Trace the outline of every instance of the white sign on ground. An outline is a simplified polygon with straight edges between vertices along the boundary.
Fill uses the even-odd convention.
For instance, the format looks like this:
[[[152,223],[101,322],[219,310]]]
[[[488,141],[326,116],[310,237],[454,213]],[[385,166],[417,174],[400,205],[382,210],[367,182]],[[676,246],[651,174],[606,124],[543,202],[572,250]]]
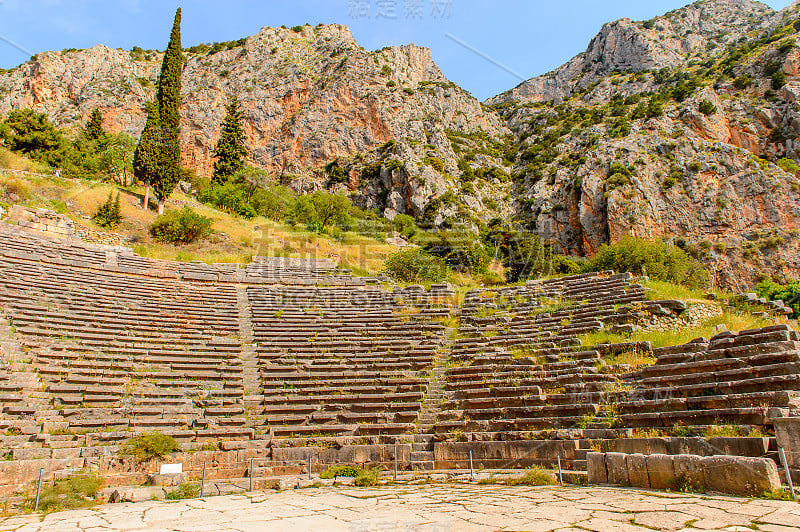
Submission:
[[[175,464],[162,464],[160,467],[160,475],[171,474],[182,474],[182,463],[177,463]]]

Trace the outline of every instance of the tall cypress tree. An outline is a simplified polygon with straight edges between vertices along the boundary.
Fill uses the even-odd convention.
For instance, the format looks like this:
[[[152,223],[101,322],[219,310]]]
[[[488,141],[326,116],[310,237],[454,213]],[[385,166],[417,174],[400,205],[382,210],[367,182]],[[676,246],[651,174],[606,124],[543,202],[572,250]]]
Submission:
[[[100,140],[104,138],[106,134],[103,128],[103,120],[102,115],[99,109],[95,108],[92,112],[85,128],[85,135],[88,140]]]
[[[233,96],[226,108],[226,116],[222,126],[220,137],[214,153],[217,160],[214,164],[214,170],[211,182],[218,183],[226,183],[239,171],[244,168],[247,151],[245,144],[245,135],[243,127],[243,116],[237,96]]]
[[[147,116],[146,123],[138,144],[134,152],[133,169],[135,178],[143,182],[146,186],[143,206],[146,211],[149,207],[149,195],[151,185],[157,181],[160,169],[159,165],[161,128],[157,102],[148,102],[146,106],[147,110]]]
[[[159,175],[153,183],[153,190],[158,202],[158,213],[163,214],[165,202],[180,180],[180,146],[179,142],[180,122],[179,110],[180,102],[181,76],[184,64],[181,43],[180,27],[181,19],[181,8],[177,8],[169,43],[163,59],[158,85],[156,100],[158,106],[161,134],[159,165]]]

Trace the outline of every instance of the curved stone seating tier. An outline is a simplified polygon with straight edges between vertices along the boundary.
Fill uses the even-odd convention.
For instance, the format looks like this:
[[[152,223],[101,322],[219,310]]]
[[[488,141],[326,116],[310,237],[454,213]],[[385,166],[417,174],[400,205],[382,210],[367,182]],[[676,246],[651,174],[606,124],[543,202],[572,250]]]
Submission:
[[[101,269],[78,269],[66,264],[41,259],[41,248],[25,256],[0,255],[0,306],[29,350],[47,400],[15,409],[3,406],[4,415],[27,418],[61,430],[81,433],[175,429],[194,431],[245,425],[242,403],[244,395],[236,288],[229,285],[185,282],[162,277],[135,277]]]
[[[378,289],[353,290],[333,288],[270,288],[248,287],[248,293],[263,393],[262,422],[277,436],[397,434],[412,432],[428,386],[428,379],[423,375],[433,369],[438,351],[442,350],[446,327],[435,320],[440,313],[407,305],[404,291],[393,293]]]
[[[528,282],[526,286],[472,291],[465,298],[459,337],[452,347],[445,377],[446,400],[435,427],[435,431],[514,432],[544,428],[596,427],[667,428],[678,425],[699,427],[728,422],[745,426],[766,426],[779,410],[800,407],[800,360],[795,342],[798,335],[785,326],[721,334],[709,340],[699,339],[682,346],[654,349],[646,342],[581,347],[579,337],[585,333],[637,321],[643,312],[667,315],[686,310],[682,301],[645,301],[645,290],[629,276],[604,273]],[[606,366],[603,357],[627,352],[651,356],[657,363],[640,368]]]
[[[0,253],[8,257],[33,260],[77,268],[100,269],[116,273],[129,274],[193,281],[274,284],[293,284],[359,286],[365,285],[367,280],[354,277],[349,270],[337,269],[335,263],[328,259],[294,259],[267,257],[254,257],[252,262],[243,268],[237,264],[219,263],[213,264],[182,262],[153,259],[137,255],[129,248],[85,244],[76,239],[68,240],[41,233],[24,230],[0,222]]]

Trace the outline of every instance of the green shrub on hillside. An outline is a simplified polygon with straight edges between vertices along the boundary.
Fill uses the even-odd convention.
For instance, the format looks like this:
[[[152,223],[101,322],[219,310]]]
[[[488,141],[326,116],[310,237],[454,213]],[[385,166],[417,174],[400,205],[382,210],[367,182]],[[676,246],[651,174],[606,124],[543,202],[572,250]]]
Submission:
[[[717,108],[711,101],[707,100],[702,100],[698,106],[698,110],[704,115],[708,116],[716,113]]]
[[[200,192],[198,198],[201,202],[214,205],[223,210],[246,219],[252,218],[256,216],[256,210],[250,205],[247,191],[242,184],[233,182],[227,182],[223,184],[219,183],[211,183]]]
[[[787,82],[787,78],[785,73],[781,71],[776,72],[771,75],[772,82],[772,89],[777,90],[781,89]]]
[[[734,88],[741,90],[748,88],[752,85],[753,80],[751,74],[745,74],[738,77],[733,81]]]
[[[120,224],[122,217],[121,212],[119,192],[114,199],[112,192],[109,192],[107,200],[99,206],[95,214],[92,219],[100,226],[104,228],[112,229]]]
[[[150,232],[158,241],[170,243],[181,243],[185,244],[194,242],[210,233],[212,221],[210,218],[197,214],[187,206],[178,211],[171,210],[157,217],[150,228]]]
[[[341,194],[331,194],[326,192],[318,191],[312,194],[298,196],[295,201],[292,213],[296,220],[307,225],[313,231],[322,232],[327,226],[341,224],[346,221],[351,205],[351,201],[348,197]]]
[[[35,112],[31,108],[17,111],[11,111],[0,125],[0,137],[7,148],[14,152],[18,152],[28,156],[35,160],[52,165],[60,164],[67,156],[68,144],[59,131],[50,121],[47,115]]]
[[[289,188],[277,185],[273,185],[265,188],[256,190],[251,197],[250,204],[258,214],[275,221],[280,221],[286,218],[290,213],[292,209],[297,195]]]
[[[408,282],[440,282],[447,278],[449,270],[444,260],[416,248],[406,248],[391,255],[386,259],[385,266],[386,272],[397,281]]]
[[[767,280],[760,283],[756,286],[756,293],[761,297],[771,300],[781,300],[788,304],[791,301],[800,296],[800,280],[792,281],[784,285],[781,285]],[[797,318],[800,314],[800,302],[794,301],[791,305],[793,312],[792,317]]]
[[[787,158],[783,158],[778,161],[777,165],[782,169],[787,172],[796,174],[796,173],[800,172],[800,168],[794,160]]]
[[[392,225],[405,239],[412,239],[419,229],[417,228],[416,221],[412,216],[404,214],[398,214],[392,221]]]
[[[440,173],[444,172],[445,168],[444,164],[442,160],[436,157],[430,156],[426,156],[423,161],[425,165],[431,166],[435,170]]]
[[[587,266],[588,271],[613,270],[617,272],[630,272],[636,275],[646,275],[655,280],[664,281],[691,287],[703,287],[707,285],[710,274],[698,263],[690,258],[684,251],[677,247],[661,241],[651,241],[629,236],[614,244],[604,245],[595,257],[590,260]]]
[[[453,270],[478,274],[485,273],[491,261],[486,249],[473,233],[466,231],[441,231],[425,242],[419,242],[427,253],[441,258]]]

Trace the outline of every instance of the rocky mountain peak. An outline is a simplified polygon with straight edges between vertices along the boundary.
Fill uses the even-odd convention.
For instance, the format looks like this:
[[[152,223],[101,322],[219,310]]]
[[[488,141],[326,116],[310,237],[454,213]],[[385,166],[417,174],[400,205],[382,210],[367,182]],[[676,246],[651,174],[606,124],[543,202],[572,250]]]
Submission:
[[[460,135],[475,136],[485,146],[510,133],[499,116],[445,77],[429,49],[411,44],[367,51],[356,42],[347,26],[336,24],[287,28],[263,27],[257,34],[237,41],[187,48],[182,91],[181,164],[207,177],[212,173],[214,152],[228,99],[237,94],[243,109],[250,164],[266,170],[274,177],[303,191],[330,185],[324,166],[341,159],[351,176],[347,183],[336,184],[348,188],[363,206],[382,210],[389,216],[399,213],[420,214],[429,201],[447,192],[458,192],[477,211],[485,211],[479,191],[460,191],[456,174],[458,158],[450,139]],[[153,98],[162,53],[151,51],[128,51],[99,46],[90,49],[59,52],[44,52],[11,72],[0,74],[0,116],[14,109],[30,108],[46,113],[58,125],[71,130],[82,126],[94,108],[102,110],[105,129],[138,137],[145,123],[144,103]],[[391,140],[393,149],[378,150]],[[368,173],[360,168],[371,163]]]
[[[754,31],[768,28],[775,22],[776,12],[766,5],[752,0],[702,0],[647,21],[635,21],[625,18],[605,24],[589,44],[586,50],[555,71],[527,80],[511,90],[491,99],[486,103],[560,101],[585,88],[613,72],[649,70],[682,66],[707,51],[723,47]]]

